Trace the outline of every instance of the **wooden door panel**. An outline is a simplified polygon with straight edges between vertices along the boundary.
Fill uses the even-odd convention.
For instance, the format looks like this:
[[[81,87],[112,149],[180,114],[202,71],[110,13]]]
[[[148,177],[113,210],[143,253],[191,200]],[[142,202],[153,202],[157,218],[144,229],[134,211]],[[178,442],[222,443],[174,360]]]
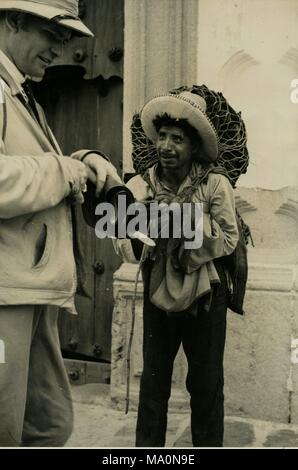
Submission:
[[[115,77],[103,82],[101,78],[87,81],[81,77],[72,75],[72,80],[61,79],[60,71],[56,77],[53,69],[48,80],[37,86],[37,98],[45,108],[49,123],[63,151],[67,155],[80,148],[100,149],[108,155],[115,166],[120,170],[122,157],[122,102],[123,88],[122,79]],[[80,215],[79,219],[80,233],[80,243],[83,248],[87,278],[86,286],[90,296],[90,300],[77,295],[76,302],[79,315],[72,318],[67,314],[61,313],[59,323],[62,348],[70,353],[83,355],[97,360],[110,361],[111,331],[111,322],[113,306],[112,281],[113,272],[120,266],[120,260],[115,254],[110,240],[98,240],[95,235],[95,231],[86,225]],[[105,271],[101,274],[96,274],[94,267],[99,261],[103,264]]]
[[[83,20],[95,34],[95,39],[74,38],[65,49],[61,58],[56,62],[55,66],[48,69],[44,81],[35,85],[35,91],[39,102],[44,106],[49,123],[63,151],[67,155],[81,148],[99,149],[108,155],[117,169],[121,170],[122,154],[122,134],[123,64],[122,55],[123,51],[124,5],[123,0],[81,0],[80,4]],[[59,321],[59,329],[62,347],[68,354],[74,357],[82,356],[101,361],[109,361],[111,344],[111,324],[113,305],[112,280],[113,272],[120,266],[120,260],[115,254],[110,240],[97,240],[93,230],[85,224],[80,213],[78,224],[80,228],[79,240],[83,250],[87,277],[86,286],[91,298],[76,296],[76,304],[79,316],[72,316],[62,312]],[[99,273],[98,266],[103,266],[103,272]]]
[[[81,8],[81,15],[82,19],[95,35],[95,38],[84,38],[74,37],[64,50],[62,56],[55,60],[55,66],[60,65],[78,66],[82,67],[85,79],[92,79],[102,75],[106,80],[112,76],[123,77],[123,41],[124,7],[123,0],[80,0]]]

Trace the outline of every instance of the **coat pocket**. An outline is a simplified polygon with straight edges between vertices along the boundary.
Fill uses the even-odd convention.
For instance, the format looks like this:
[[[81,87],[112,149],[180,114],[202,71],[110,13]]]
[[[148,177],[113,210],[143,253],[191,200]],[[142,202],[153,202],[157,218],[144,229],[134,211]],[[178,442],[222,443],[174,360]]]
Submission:
[[[52,246],[52,240],[51,231],[49,227],[45,223],[37,240],[35,248],[34,263],[32,269],[39,269],[43,267],[48,261],[51,252]]]

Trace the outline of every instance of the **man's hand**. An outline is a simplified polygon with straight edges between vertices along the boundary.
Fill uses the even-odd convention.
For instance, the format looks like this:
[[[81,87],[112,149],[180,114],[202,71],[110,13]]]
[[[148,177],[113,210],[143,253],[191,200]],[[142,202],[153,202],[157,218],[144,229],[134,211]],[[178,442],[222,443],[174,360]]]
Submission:
[[[108,161],[104,158],[99,155],[100,154],[90,153],[84,158],[83,163],[86,165],[89,179],[96,185],[96,196],[98,196],[102,190],[106,182],[107,176],[112,176],[114,179],[119,180],[119,184],[122,184],[120,177],[118,176],[116,168]]]
[[[67,175],[67,179],[69,183],[69,194],[67,195],[68,199],[71,203],[77,203],[82,204],[84,201],[83,193],[86,191],[86,183],[89,176],[89,172],[87,167],[81,161],[73,160],[68,157],[62,157],[63,165]]]

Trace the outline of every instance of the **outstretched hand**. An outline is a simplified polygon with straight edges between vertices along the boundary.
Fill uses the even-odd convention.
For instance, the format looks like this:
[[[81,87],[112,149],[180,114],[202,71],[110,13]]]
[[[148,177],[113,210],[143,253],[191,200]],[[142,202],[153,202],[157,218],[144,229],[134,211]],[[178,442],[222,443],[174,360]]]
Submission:
[[[104,187],[106,180],[108,176],[113,176],[114,179],[118,179],[120,184],[122,184],[120,177],[118,176],[116,168],[108,161],[104,158],[99,155],[94,153],[90,153],[84,158],[83,163],[86,165],[88,173],[88,178],[95,184],[96,188],[96,196],[99,196]]]

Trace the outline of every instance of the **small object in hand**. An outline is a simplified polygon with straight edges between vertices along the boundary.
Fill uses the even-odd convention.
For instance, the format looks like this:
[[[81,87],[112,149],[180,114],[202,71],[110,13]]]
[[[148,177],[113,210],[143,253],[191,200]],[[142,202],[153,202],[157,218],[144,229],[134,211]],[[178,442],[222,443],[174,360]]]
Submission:
[[[132,234],[131,238],[135,238],[139,240],[145,245],[149,247],[153,247],[157,245],[156,244],[154,240],[153,240],[143,233],[138,231],[137,231]]]

